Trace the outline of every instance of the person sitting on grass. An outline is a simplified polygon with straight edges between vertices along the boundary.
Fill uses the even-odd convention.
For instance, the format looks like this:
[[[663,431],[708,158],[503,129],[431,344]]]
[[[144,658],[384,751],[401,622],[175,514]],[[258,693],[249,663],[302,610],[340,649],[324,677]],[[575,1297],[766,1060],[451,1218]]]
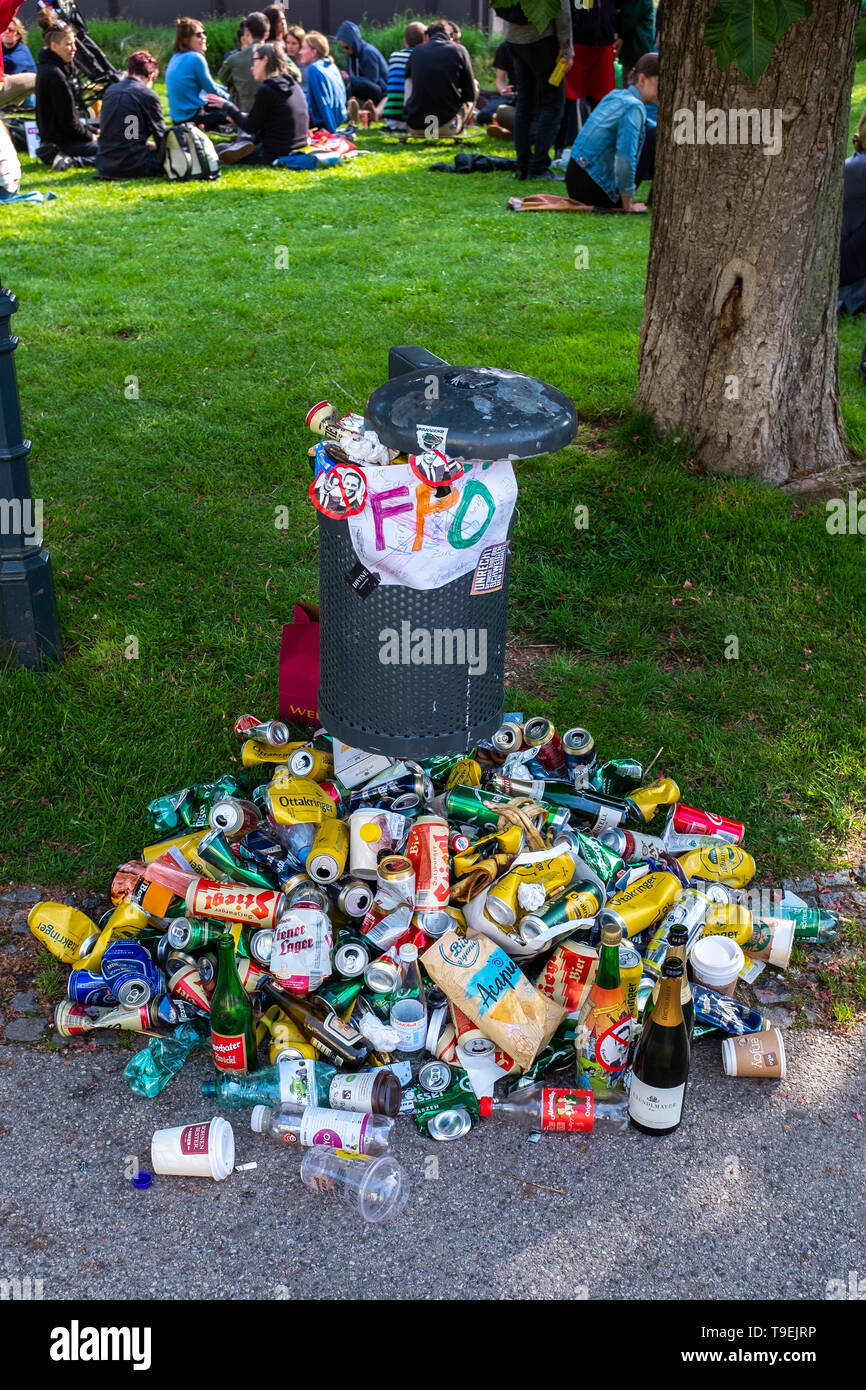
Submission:
[[[152,89],[159,70],[157,61],[149,51],[141,50],[129,56],[125,78],[107,88],[102,102],[96,168],[102,178],[119,179],[161,176],[166,129],[160,99]]]
[[[448,134],[459,134],[475,106],[476,87],[470,56],[463,46],[452,41],[449,21],[432,22],[427,31],[427,42],[413,49],[407,68],[405,118],[409,134],[437,138],[440,130]]]
[[[845,161],[843,176],[843,194],[838,308],[852,314],[860,312],[866,305],[866,113],[864,111],[853,139],[854,154]]]
[[[353,124],[358,125],[360,102],[374,117],[382,107],[386,96],[388,69],[384,57],[374,45],[363,40],[359,26],[351,21],[344,21],[338,28],[336,37],[346,57],[347,71],[343,74],[348,102],[349,118]]]
[[[2,58],[0,62],[0,108],[10,106],[33,105],[36,79],[36,64],[26,42],[26,30],[18,18],[13,13],[0,37],[2,45]],[[0,21],[4,10],[0,6]]]
[[[36,100],[36,116],[41,142],[36,154],[43,162],[58,170],[89,167],[95,164],[97,155],[96,134],[98,123],[81,119],[77,109],[75,91],[72,84],[73,62],[76,50],[75,32],[71,26],[63,24],[46,27],[44,31],[45,46],[39,55],[35,90]]]
[[[211,74],[205,57],[207,46],[206,32],[200,21],[185,17],[176,19],[176,32],[173,53],[166,68],[165,79],[170,118],[176,124],[191,122],[206,130],[215,130],[223,121],[219,111],[206,109],[201,92],[227,98],[227,89],[215,81]]]
[[[266,41],[269,29],[268,20],[262,12],[253,12],[244,19],[240,27],[240,48],[227,54],[217,75],[218,81],[227,87],[232,101],[244,110],[249,109],[255,98],[257,87],[251,71],[252,55],[255,45]]]
[[[406,130],[404,115],[405,87],[407,66],[413,49],[426,41],[427,27],[422,23],[414,21],[408,24],[404,32],[404,48],[391,53],[388,64],[387,93],[382,115],[387,127],[393,130]]]
[[[282,44],[256,44],[253,54],[252,73],[259,86],[250,111],[246,114],[220,96],[208,95],[208,106],[223,109],[226,116],[248,136],[220,149],[219,158],[221,163],[272,164],[277,158],[294,153],[304,148],[308,142],[309,112],[301,86],[288,74],[287,61]]]
[[[646,205],[634,201],[636,186],[653,176],[657,128],[647,120],[646,105],[658,101],[658,53],[648,53],[639,58],[632,70],[632,84],[623,89],[616,89],[603,98],[586,121],[575,142],[566,169],[566,187],[569,198],[590,207],[607,210],[616,209],[631,213],[646,212]]]
[[[503,41],[498,47],[493,59],[495,94],[485,101],[476,114],[476,124],[483,126],[499,122],[498,111],[505,106],[513,106],[516,98],[515,73],[513,59],[507,42]]]
[[[324,129],[333,134],[347,119],[345,87],[340,72],[330,54],[329,42],[326,37],[317,31],[309,31],[305,36],[300,52],[301,63],[307,69],[307,98],[311,127]]]

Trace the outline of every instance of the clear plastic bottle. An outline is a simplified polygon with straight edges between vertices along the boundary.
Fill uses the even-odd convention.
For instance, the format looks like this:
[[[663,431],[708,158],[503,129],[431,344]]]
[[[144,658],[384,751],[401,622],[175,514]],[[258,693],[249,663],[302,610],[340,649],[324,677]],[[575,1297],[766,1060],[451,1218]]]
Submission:
[[[387,1153],[394,1120],[385,1116],[305,1106],[291,1102],[284,1102],[271,1108],[259,1104],[252,1111],[251,1126],[253,1132],[263,1133],[276,1140],[290,1144],[297,1143],[305,1147],[320,1145],[343,1150],[351,1154],[381,1155]]]
[[[622,1091],[598,1091],[569,1088],[555,1088],[535,1084],[517,1089],[504,1098],[482,1097],[479,1105],[481,1117],[488,1118],[493,1114],[502,1115],[529,1129],[547,1132],[586,1132],[594,1130],[621,1132],[628,1128],[628,1096]]]

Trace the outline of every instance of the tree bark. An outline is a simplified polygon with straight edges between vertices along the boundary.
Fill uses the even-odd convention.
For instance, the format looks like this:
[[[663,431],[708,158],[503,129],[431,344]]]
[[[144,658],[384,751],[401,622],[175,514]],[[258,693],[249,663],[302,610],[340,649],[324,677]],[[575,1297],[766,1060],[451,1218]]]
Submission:
[[[779,43],[770,64],[754,85],[734,65],[719,72],[714,52],[703,44],[704,26],[716,0],[665,0],[660,48],[659,129],[647,289],[640,345],[638,406],[649,412],[661,433],[680,432],[694,439],[697,461],[710,472],[756,476],[775,485],[842,464],[847,458],[839,411],[836,319],[842,184],[854,63],[854,33],[860,8],[849,0],[814,0],[811,17],[797,21]],[[781,129],[781,152],[765,155],[763,143],[697,143],[702,133],[716,139],[723,126],[708,114],[714,108],[724,113],[725,136],[743,136],[747,123],[729,116],[732,109],[765,111],[762,139]],[[690,132],[684,110],[693,112],[695,143],[676,143]]]

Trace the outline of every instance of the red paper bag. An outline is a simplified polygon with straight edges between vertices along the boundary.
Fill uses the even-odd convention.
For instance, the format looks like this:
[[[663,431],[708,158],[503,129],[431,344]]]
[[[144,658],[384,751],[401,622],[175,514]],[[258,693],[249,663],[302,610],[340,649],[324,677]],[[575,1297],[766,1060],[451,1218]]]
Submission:
[[[298,602],[294,606],[294,623],[283,627],[278,672],[278,712],[281,719],[287,722],[306,724],[318,727],[317,698],[320,665],[319,648],[319,605]]]

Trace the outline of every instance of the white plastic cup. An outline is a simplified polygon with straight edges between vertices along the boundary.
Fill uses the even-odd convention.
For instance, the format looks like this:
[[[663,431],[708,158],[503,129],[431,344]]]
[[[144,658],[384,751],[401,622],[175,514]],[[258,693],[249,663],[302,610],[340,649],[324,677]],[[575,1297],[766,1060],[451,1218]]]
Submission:
[[[160,1130],[154,1133],[151,1145],[151,1159],[154,1172],[166,1175],[210,1177],[218,1181],[226,1179],[234,1168],[235,1142],[231,1123],[218,1115],[208,1122],[202,1122]]]
[[[336,1197],[355,1210],[369,1223],[382,1222],[398,1214],[405,1208],[409,1191],[405,1173],[398,1161],[389,1155],[374,1158],[348,1155],[326,1146],[314,1145],[307,1150],[301,1164],[301,1177],[306,1186],[315,1192]]]
[[[709,936],[699,938],[692,950],[690,959],[694,980],[728,996],[733,996],[740,970],[744,967],[745,959],[743,952],[735,940],[721,936]]]

